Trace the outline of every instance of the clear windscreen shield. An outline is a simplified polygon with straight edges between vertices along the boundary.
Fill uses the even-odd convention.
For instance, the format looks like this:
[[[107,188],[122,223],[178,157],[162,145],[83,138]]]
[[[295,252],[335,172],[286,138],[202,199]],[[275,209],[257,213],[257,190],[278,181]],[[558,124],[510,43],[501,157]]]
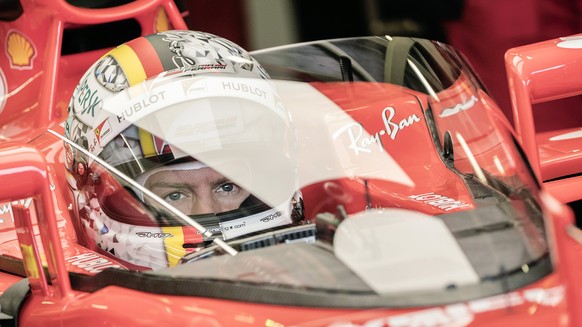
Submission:
[[[336,104],[308,84],[284,81],[269,81],[205,76],[172,78],[167,81],[155,80],[127,90],[105,103],[104,110],[118,126],[111,125],[111,129],[123,129],[128,125],[138,126],[141,145],[145,143],[144,134],[154,144],[154,150],[149,156],[143,151],[127,151],[125,161],[119,167],[132,166],[131,173],[141,177],[156,167],[189,160],[198,161],[211,168],[271,206],[276,206],[286,201],[300,188],[320,181],[347,178],[373,178],[411,186],[413,182],[379,142],[373,148],[357,149],[353,143],[354,132],[361,139],[373,140],[375,136],[370,134]],[[172,158],[164,163],[162,158],[168,154],[171,150]],[[122,152],[118,147],[113,153]]]
[[[235,78],[216,74],[194,75],[187,72],[162,75],[123,91],[105,102],[97,118],[99,129],[91,143],[96,153],[123,176],[95,161],[89,165],[123,185],[118,196],[102,182],[100,192],[105,209],[108,223],[124,221],[119,230],[134,230],[136,225],[160,230],[165,242],[161,246],[175,267],[182,260],[205,269],[194,269],[182,264],[171,272],[190,277],[242,280],[268,284],[285,284],[294,279],[291,286],[372,292],[380,294],[443,290],[450,286],[478,285],[485,280],[498,281],[513,273],[518,284],[526,266],[540,275],[547,273],[548,249],[536,182],[507,125],[469,67],[453,49],[443,44],[413,39],[359,38],[307,43],[257,52],[253,54],[274,79],[270,80]],[[215,195],[236,198],[237,207],[212,207],[196,210],[193,193],[201,181]],[[241,251],[260,249],[230,258],[198,259],[218,253],[208,241],[220,236]],[[272,275],[258,276],[239,267],[250,255]],[[304,238],[319,244],[317,248],[308,248],[290,241],[300,233],[306,233],[305,226],[313,233]],[[322,275],[306,277],[306,256],[321,264]],[[437,273],[429,277],[424,263],[431,258],[440,258]],[[391,278],[377,278],[375,271],[392,271]],[[169,203],[187,217],[178,216],[160,202]],[[192,221],[211,231],[208,236],[191,225]],[[293,211],[301,211],[301,223],[293,219]],[[284,255],[276,245],[282,243],[289,245]],[[352,68],[346,70],[346,57]],[[423,277],[426,284],[414,282]],[[413,296],[406,303],[417,303]],[[290,275],[279,276],[281,269]]]

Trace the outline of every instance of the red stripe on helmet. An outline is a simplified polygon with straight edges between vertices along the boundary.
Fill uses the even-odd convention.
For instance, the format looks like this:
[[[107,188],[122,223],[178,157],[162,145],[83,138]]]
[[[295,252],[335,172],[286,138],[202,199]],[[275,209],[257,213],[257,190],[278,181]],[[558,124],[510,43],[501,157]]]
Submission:
[[[183,229],[184,239],[186,243],[200,243],[203,241],[203,237],[201,233],[195,228],[190,226],[184,226]]]
[[[128,42],[127,45],[130,46],[140,59],[141,63],[148,78],[156,75],[164,71],[164,68],[157,53],[155,49],[148,40],[144,37],[140,37]]]

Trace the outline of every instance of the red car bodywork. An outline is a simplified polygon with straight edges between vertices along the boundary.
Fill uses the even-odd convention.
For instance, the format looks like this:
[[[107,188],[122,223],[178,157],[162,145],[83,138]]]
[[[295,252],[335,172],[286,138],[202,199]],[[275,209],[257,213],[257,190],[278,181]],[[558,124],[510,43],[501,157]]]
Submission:
[[[579,152],[580,146],[577,135],[580,128],[558,129],[547,132],[536,132],[544,122],[534,122],[531,105],[580,95],[580,81],[577,77],[582,70],[580,62],[580,35],[573,35],[508,50],[505,59],[513,105],[515,131],[535,171],[551,192],[565,203],[580,200],[580,192],[577,186],[580,181],[579,169],[581,157]],[[566,121],[570,118],[561,112],[559,108],[555,108],[555,115]]]
[[[18,314],[18,324],[24,326],[52,326],[75,325],[95,326],[138,325],[177,326],[474,326],[582,326],[582,312],[576,308],[582,303],[582,283],[577,275],[582,266],[582,234],[574,223],[574,216],[565,204],[582,199],[579,177],[569,177],[579,173],[579,142],[568,140],[550,146],[550,138],[565,131],[547,134],[534,134],[530,102],[581,93],[582,87],[575,77],[580,75],[579,50],[557,48],[555,40],[508,51],[509,80],[514,93],[517,136],[546,189],[562,203],[547,194],[543,200],[551,210],[547,213],[555,270],[552,274],[517,291],[471,301],[433,307],[398,309],[331,309],[242,302],[209,298],[156,294],[111,285],[93,292],[76,290],[69,273],[92,276],[108,268],[125,266],[112,258],[79,245],[71,220],[69,193],[65,174],[62,140],[41,133],[50,128],[61,133],[68,102],[74,87],[88,66],[110,49],[101,49],[69,55],[60,54],[64,29],[134,18],[140,23],[143,35],[157,32],[156,22],[162,9],[174,29],[185,29],[186,25],[172,0],[135,1],[116,8],[87,10],[72,7],[64,2],[22,1],[23,15],[13,21],[0,23],[0,29],[5,55],[0,57],[0,63],[4,94],[0,116],[0,180],[3,186],[0,190],[0,272],[0,293],[27,277],[31,291]],[[332,85],[312,83],[314,87],[341,106],[356,120],[365,120],[368,115],[382,116],[385,102],[374,111],[357,111],[359,103],[351,98],[342,103],[344,92],[358,92],[360,101],[370,104],[385,98],[388,93],[405,114],[394,119],[391,132],[396,133],[413,124],[420,115],[417,99],[389,84],[382,90],[364,85],[353,85],[350,90]],[[467,191],[447,182],[447,171],[434,171],[434,185],[419,194],[419,205],[438,214],[447,209],[422,203],[421,194],[433,193],[457,199],[468,206],[474,205]],[[468,141],[490,150],[488,134],[496,132],[489,126],[475,124],[465,133]],[[434,107],[435,114],[459,102],[455,98],[467,91],[462,77],[448,92],[449,98],[442,98],[441,107]],[[487,102],[492,100],[482,93],[481,109],[472,118],[477,123],[481,114],[489,115],[505,124],[505,117]],[[402,134],[396,147],[414,147],[425,134]],[[441,160],[427,152],[399,164],[407,165],[419,160],[430,162]],[[462,125],[453,118],[438,122],[453,132]],[[312,197],[311,207],[333,205]],[[469,165],[467,158],[459,158],[455,165]],[[386,130],[385,121],[378,121],[377,131]],[[573,77],[568,79],[552,75],[553,71]],[[503,142],[511,142],[511,135],[501,135]],[[410,199],[389,199],[394,202]],[[493,158],[496,153],[485,153]],[[554,70],[546,69],[563,65]]]

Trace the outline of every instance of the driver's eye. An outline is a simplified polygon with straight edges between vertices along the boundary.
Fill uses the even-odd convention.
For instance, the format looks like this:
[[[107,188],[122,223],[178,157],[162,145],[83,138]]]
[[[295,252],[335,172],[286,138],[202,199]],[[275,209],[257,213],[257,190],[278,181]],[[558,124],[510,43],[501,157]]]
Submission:
[[[227,183],[222,185],[221,184],[220,190],[224,192],[230,192],[234,191],[235,187],[236,186],[232,183]]]
[[[166,196],[166,199],[172,201],[176,201],[180,199],[181,199],[182,195],[180,192],[172,192]]]

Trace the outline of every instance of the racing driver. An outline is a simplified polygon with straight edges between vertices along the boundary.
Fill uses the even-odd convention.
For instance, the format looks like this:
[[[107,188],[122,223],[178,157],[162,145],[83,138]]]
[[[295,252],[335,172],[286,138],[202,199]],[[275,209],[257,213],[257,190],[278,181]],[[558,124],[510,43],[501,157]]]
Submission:
[[[168,31],[134,39],[112,50],[92,65],[76,87],[69,105],[69,115],[65,127],[68,155],[67,173],[73,201],[73,214],[80,243],[92,249],[106,254],[133,269],[157,269],[176,265],[184,255],[200,249],[217,237],[227,240],[301,222],[303,216],[301,195],[294,187],[292,174],[281,173],[281,167],[292,167],[282,158],[269,157],[270,166],[265,164],[264,156],[274,144],[281,144],[294,138],[284,134],[290,130],[289,123],[268,75],[258,62],[239,46],[221,37],[199,31]],[[160,199],[199,223],[211,233],[190,226],[160,205]],[[260,192],[273,183],[275,177],[278,184],[291,185],[285,192]],[[71,155],[71,145],[78,146]],[[258,193],[269,194],[270,200]]]

